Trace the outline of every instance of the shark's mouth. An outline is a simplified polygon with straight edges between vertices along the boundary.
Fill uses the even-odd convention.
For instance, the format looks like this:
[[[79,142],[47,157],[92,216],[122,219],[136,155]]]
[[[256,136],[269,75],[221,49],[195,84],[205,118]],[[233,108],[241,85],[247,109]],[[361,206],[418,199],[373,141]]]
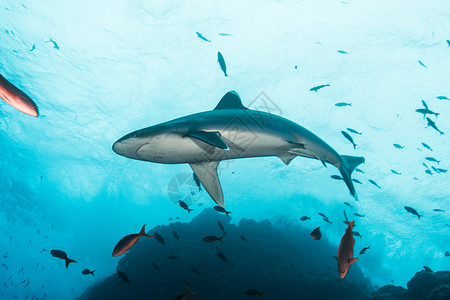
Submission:
[[[148,147],[147,149],[143,147],[150,145],[151,144],[147,143],[145,144],[144,144],[138,148],[136,149],[135,153],[136,157],[142,160],[145,160],[145,157],[142,155],[145,154],[146,151],[147,153]]]

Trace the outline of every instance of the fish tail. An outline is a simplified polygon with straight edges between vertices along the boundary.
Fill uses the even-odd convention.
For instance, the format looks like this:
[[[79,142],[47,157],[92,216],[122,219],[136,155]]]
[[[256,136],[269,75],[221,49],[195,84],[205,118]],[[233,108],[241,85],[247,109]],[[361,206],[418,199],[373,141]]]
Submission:
[[[186,294],[185,295],[187,296],[192,295],[196,295],[196,293],[192,292],[189,287],[190,286],[186,285]]]
[[[65,263],[66,269],[67,269],[70,263],[76,263],[76,261],[68,258],[65,259]]]
[[[355,188],[353,184],[353,182],[351,178],[351,175],[355,168],[365,161],[364,157],[349,156],[343,155],[339,157],[341,157],[341,163],[338,167],[339,170],[350,192],[350,194],[355,198],[356,202],[358,199]]]
[[[149,235],[145,232],[145,227],[146,225],[145,223],[142,227],[140,232],[139,233],[140,236],[153,237]]]
[[[226,216],[228,217],[231,212],[226,212]]]
[[[224,243],[223,239],[225,236],[224,234],[223,236],[219,238],[220,242]]]
[[[91,275],[94,276],[94,272],[97,270],[94,270],[89,273],[93,274]]]
[[[417,214],[419,221],[420,219],[420,218],[422,215]]]
[[[194,210],[192,209],[188,209],[190,208],[187,209],[188,213],[190,213],[190,211]]]

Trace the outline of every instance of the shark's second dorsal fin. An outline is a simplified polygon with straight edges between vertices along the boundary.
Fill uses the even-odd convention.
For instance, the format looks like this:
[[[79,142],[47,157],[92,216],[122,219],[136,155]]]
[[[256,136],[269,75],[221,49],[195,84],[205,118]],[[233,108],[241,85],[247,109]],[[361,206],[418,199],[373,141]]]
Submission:
[[[247,109],[242,103],[241,99],[238,94],[234,91],[230,91],[224,95],[214,110],[227,109]]]

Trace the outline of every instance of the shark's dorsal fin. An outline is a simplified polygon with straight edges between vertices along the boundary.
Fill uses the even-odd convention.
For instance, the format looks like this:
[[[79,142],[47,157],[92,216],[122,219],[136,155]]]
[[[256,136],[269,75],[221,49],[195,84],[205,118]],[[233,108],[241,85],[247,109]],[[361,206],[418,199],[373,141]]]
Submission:
[[[197,176],[203,186],[208,193],[212,198],[219,206],[224,207],[224,198],[217,172],[217,167],[220,162],[214,161],[212,162],[207,162],[191,163],[190,165],[192,169]]]
[[[187,133],[186,137],[189,137],[197,139],[202,141],[208,144],[216,147],[222,149],[226,150],[229,149],[228,146],[222,139],[219,132],[196,131],[195,131],[194,131]]]
[[[247,109],[242,103],[241,99],[237,93],[238,92],[232,91],[230,91],[224,95],[214,110],[227,109]]]

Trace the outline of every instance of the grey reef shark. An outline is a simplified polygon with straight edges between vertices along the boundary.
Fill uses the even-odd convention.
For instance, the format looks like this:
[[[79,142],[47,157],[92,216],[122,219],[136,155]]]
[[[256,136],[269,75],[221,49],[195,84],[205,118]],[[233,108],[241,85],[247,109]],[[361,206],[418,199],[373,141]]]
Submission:
[[[297,156],[320,160],[325,167],[327,162],[338,168],[352,196],[357,200],[357,195],[350,175],[356,167],[365,161],[363,157],[339,155],[334,149],[316,135],[296,123],[276,115],[246,108],[235,91],[230,91],[224,95],[214,110],[196,113],[132,132],[122,137],[113,144],[112,148],[115,153],[132,159],[167,164],[177,164],[188,163],[208,193],[217,204],[224,208],[224,197],[217,171],[218,164],[223,160],[253,157],[278,156],[287,166]]]

